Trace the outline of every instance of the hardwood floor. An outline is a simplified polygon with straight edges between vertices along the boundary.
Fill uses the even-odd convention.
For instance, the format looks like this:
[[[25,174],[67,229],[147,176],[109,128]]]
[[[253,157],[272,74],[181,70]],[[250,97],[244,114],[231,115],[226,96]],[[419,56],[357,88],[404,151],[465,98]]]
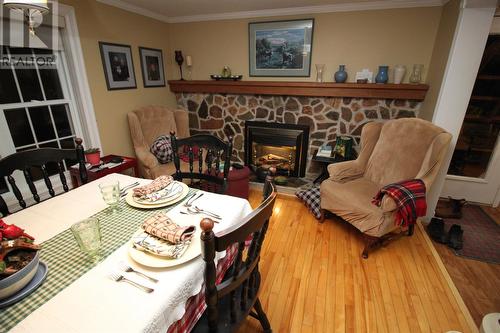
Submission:
[[[348,224],[339,220],[327,220],[321,225],[295,197],[279,196],[275,208],[263,249],[260,269],[263,277],[260,298],[274,332],[445,332],[449,330],[472,332],[478,329],[469,326],[470,322],[461,310],[452,290],[447,283],[420,228],[416,228],[414,236],[401,238],[376,251],[365,261],[360,256],[363,246],[361,234]],[[258,322],[250,317],[239,332],[257,332],[262,330]],[[260,193],[252,190],[250,201],[254,207],[260,202]]]
[[[500,292],[498,289],[500,285],[500,265],[496,264],[491,264],[456,256],[453,253],[446,245],[434,243],[436,249],[453,281],[460,293],[474,320],[479,327],[482,319],[488,313],[500,311]],[[500,225],[500,208],[484,207],[484,210]]]

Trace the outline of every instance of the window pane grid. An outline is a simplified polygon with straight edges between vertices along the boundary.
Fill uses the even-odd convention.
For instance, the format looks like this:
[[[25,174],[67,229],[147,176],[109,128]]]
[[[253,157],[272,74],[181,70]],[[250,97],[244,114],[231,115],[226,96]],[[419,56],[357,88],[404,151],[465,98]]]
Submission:
[[[73,95],[69,89],[65,67],[64,53],[60,51],[54,51],[57,61],[51,61],[49,67],[40,66],[35,60],[22,61],[31,67],[20,68],[11,63],[0,76],[2,83],[10,97],[0,98],[0,112],[4,113],[6,123],[8,146],[7,151],[12,152],[44,147],[50,147],[68,149],[74,149],[75,145],[74,140],[77,135],[75,131],[80,128],[73,123],[74,113]],[[26,48],[22,49],[12,49],[8,47],[4,47],[6,55],[12,60],[17,55],[23,55],[35,57],[39,50]],[[4,179],[0,179],[0,192],[9,188]],[[62,161],[65,170],[76,161]],[[21,134],[21,139],[14,140],[13,133]],[[33,136],[33,140],[21,140],[23,136]],[[51,173],[57,172],[57,165],[52,168]],[[7,120],[7,111],[10,115]]]
[[[38,146],[57,141],[59,143],[59,147],[61,148],[60,141],[70,139],[76,138],[76,135],[71,135],[69,136],[61,137],[56,140],[56,139],[49,140],[45,141],[38,142],[37,144],[30,144],[21,146],[17,146],[16,149],[17,151],[22,150],[23,150],[30,147],[35,148]]]
[[[37,63],[36,62],[34,63],[36,70],[36,72],[39,84],[40,85],[43,98],[44,101],[47,100],[45,92],[45,89],[41,79],[40,70]],[[32,48],[31,53],[34,57],[35,55],[33,49]]]

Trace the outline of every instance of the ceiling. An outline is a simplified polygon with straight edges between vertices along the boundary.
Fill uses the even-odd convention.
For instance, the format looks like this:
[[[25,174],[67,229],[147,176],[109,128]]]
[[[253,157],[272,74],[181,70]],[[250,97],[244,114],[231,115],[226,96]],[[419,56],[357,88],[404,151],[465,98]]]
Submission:
[[[253,17],[290,15],[342,11],[414,7],[439,6],[449,0],[96,0],[104,3],[170,23],[214,20]]]

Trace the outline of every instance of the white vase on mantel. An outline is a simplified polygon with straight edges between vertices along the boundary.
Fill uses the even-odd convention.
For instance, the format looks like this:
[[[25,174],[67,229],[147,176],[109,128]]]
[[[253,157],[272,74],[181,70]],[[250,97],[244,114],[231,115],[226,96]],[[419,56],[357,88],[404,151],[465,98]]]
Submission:
[[[400,84],[403,82],[404,76],[406,72],[406,67],[403,65],[396,65],[394,69],[394,83],[396,84]]]

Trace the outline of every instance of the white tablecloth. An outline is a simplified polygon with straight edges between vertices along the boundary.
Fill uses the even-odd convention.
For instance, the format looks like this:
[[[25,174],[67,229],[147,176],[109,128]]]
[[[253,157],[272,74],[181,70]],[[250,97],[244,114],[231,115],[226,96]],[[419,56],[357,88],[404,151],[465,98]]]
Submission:
[[[126,244],[35,311],[11,330],[13,332],[166,332],[169,326],[183,316],[187,299],[201,291],[204,265],[203,260],[199,257],[183,265],[166,269],[155,269],[139,266],[128,257]],[[6,223],[13,223],[23,228],[36,238],[37,244],[47,240],[68,228],[72,224],[90,216],[105,208],[98,187],[98,183],[112,179],[118,179],[122,187],[137,180],[145,184],[151,180],[139,179],[119,174],[112,174],[54,198],[14,214],[4,219]],[[252,210],[247,200],[210,193],[205,193],[197,203],[201,207],[215,211],[223,217],[222,222],[215,225],[214,232],[220,231],[238,222]],[[107,278],[108,273],[115,269],[118,261],[126,260],[130,265],[158,278],[160,282],[152,285],[156,290],[150,294],[145,293],[127,283],[118,283]],[[198,228],[202,215],[184,215],[179,213],[181,207],[177,206],[167,214],[175,221],[190,219]],[[133,273],[125,273],[128,278],[148,284]]]

